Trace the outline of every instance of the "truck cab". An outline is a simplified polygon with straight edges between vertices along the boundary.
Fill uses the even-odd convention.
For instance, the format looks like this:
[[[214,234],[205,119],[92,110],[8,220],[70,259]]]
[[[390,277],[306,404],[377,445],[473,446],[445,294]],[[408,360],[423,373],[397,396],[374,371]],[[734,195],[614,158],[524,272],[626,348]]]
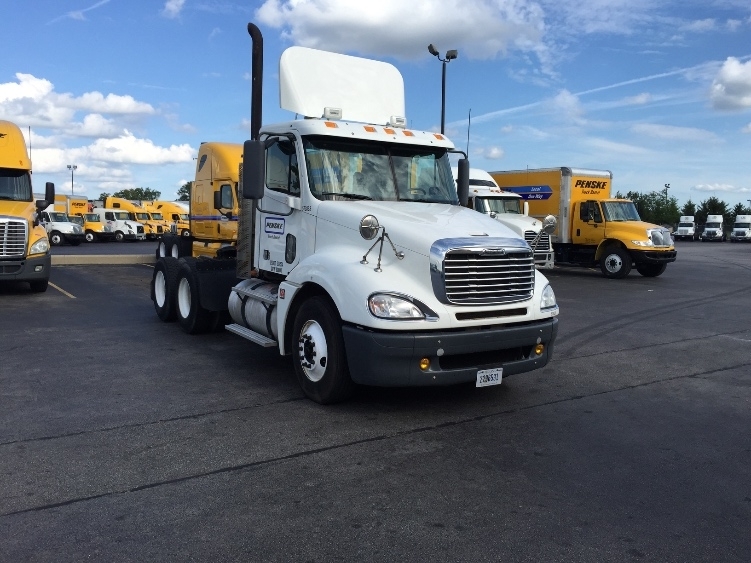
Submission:
[[[53,246],[59,246],[66,243],[74,246],[78,246],[85,240],[83,226],[71,221],[66,213],[58,211],[54,211],[54,206],[49,206],[46,210],[42,212],[42,222],[47,231],[50,242]]]
[[[95,207],[91,212],[97,215],[102,222],[109,226],[112,233],[114,233],[114,238],[117,242],[128,241],[141,241],[146,239],[145,229],[142,223],[131,220],[129,211],[111,208]]]
[[[735,221],[732,233],[731,232],[730,238],[731,242],[751,241],[751,215],[737,215]]]
[[[726,235],[724,231],[724,220],[723,216],[714,214],[715,215],[707,215],[707,218],[704,230],[701,235],[701,241],[704,242],[710,241],[719,242],[725,242],[726,238]]]
[[[699,239],[699,235],[694,216],[680,216],[678,228],[674,234],[674,238],[677,240],[690,240],[695,241]]]

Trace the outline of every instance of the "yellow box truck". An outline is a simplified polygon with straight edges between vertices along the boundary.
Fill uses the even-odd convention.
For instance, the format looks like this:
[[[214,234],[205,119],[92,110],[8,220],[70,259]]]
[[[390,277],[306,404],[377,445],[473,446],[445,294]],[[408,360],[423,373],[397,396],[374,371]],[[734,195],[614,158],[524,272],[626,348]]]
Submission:
[[[50,246],[46,230],[40,221],[42,211],[54,202],[54,184],[46,182],[45,199],[34,201],[31,177],[31,164],[24,139],[18,126],[8,121],[0,120],[0,281],[27,281],[34,292],[43,292],[47,289],[51,266]]]
[[[628,199],[611,199],[612,175],[610,171],[563,167],[552,168],[489,172],[501,188],[521,195],[529,204],[530,215],[539,219],[549,214],[556,216],[558,226],[552,237],[556,265],[599,266],[605,277],[622,278],[628,275],[633,265],[642,276],[656,277],[664,272],[668,263],[675,261],[677,255],[669,229],[641,221],[634,203]]]
[[[200,147],[197,160],[195,178],[190,191],[188,234],[166,234],[160,243],[156,257],[172,256],[178,258],[183,256],[234,257],[236,248],[238,219],[238,192],[239,170],[242,157],[243,145],[217,142],[203,142]]]

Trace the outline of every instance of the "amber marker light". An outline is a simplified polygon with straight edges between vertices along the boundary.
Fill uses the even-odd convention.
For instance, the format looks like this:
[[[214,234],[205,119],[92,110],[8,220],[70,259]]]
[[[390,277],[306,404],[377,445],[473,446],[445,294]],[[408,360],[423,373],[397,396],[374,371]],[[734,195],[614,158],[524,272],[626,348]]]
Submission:
[[[374,133],[376,132],[376,128],[372,126],[364,126],[365,131],[368,132]]]
[[[338,126],[336,123],[328,121],[326,121],[325,124],[326,127],[333,128],[338,128]]]
[[[395,134],[395,130],[390,128],[384,128],[384,132],[388,134],[393,135]]]
[[[534,349],[536,354],[539,355],[540,355],[543,353],[544,349],[544,345],[542,344],[537,344]]]
[[[426,371],[429,369],[430,365],[430,359],[426,357],[425,357],[420,360],[419,365],[419,366],[422,371]]]

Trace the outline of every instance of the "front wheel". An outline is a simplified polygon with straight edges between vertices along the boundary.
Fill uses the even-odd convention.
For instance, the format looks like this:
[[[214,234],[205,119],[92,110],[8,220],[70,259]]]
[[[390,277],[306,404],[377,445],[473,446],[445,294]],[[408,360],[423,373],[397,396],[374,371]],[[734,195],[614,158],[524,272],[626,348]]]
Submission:
[[[326,298],[318,296],[310,299],[301,306],[295,318],[293,333],[292,353],[295,371],[299,384],[307,397],[320,404],[329,404],[342,401],[351,396],[354,388],[348,369],[339,315]]]
[[[124,239],[124,233],[120,231],[116,231],[115,236],[115,240],[118,242],[122,242]]]
[[[85,240],[88,242],[92,242],[95,240],[95,236],[93,232],[91,231],[86,231],[85,236]]]
[[[657,264],[643,264],[637,265],[636,269],[642,276],[649,277],[656,277],[661,275],[666,269],[667,263],[661,263]]]
[[[52,246],[59,246],[63,244],[64,243],[64,239],[62,234],[56,231],[53,231],[50,235],[49,239]]]
[[[630,254],[623,248],[616,246],[612,246],[605,249],[600,261],[601,271],[607,277],[613,279],[618,279],[626,277],[629,273],[632,266],[632,262]]]

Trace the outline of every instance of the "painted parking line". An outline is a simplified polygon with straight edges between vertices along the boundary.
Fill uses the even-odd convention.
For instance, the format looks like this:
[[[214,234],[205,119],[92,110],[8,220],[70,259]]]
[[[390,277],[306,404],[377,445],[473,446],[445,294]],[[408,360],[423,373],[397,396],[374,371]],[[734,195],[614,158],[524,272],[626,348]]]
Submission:
[[[53,283],[52,282],[48,282],[48,284],[66,296],[72,299],[76,299],[76,297],[68,292],[59,287]]]

